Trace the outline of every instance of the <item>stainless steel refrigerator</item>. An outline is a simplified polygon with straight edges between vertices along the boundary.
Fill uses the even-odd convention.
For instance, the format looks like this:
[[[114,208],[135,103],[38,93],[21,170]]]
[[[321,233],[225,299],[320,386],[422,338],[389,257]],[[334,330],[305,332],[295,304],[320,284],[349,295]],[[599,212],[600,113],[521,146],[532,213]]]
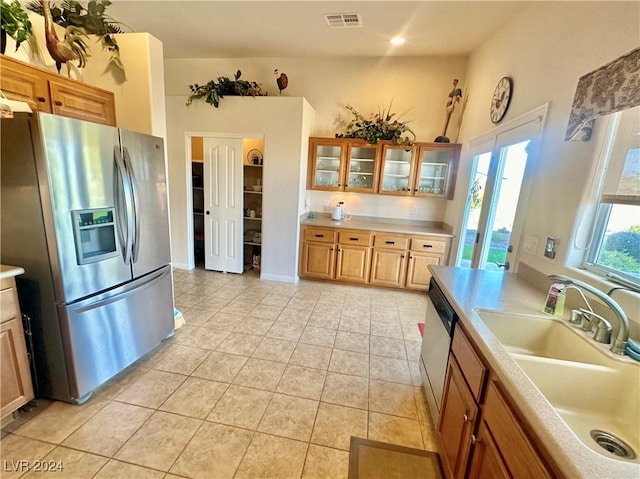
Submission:
[[[1,263],[24,267],[26,273],[17,280],[22,311],[31,317],[38,396],[80,404],[90,397],[94,389],[160,344],[174,329],[167,195],[163,139],[89,122],[43,113],[34,113],[1,120]]]

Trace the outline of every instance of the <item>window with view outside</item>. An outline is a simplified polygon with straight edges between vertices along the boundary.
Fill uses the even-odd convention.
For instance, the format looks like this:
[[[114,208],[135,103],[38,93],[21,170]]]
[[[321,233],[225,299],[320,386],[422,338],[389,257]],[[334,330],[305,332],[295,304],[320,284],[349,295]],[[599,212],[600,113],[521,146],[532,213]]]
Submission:
[[[635,284],[640,284],[640,106],[619,113],[619,121],[604,176],[599,210],[592,245],[587,260],[588,268],[601,273],[614,273]]]

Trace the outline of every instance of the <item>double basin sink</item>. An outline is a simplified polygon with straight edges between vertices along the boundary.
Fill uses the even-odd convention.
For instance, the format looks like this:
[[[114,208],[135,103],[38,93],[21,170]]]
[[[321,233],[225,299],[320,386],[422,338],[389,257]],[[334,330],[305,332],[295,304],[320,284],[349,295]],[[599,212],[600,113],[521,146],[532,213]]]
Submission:
[[[477,309],[476,313],[555,410],[581,442],[598,453],[613,459],[640,463],[640,363],[615,357],[607,352],[607,346],[594,342],[592,338],[564,320],[541,316],[524,315]]]

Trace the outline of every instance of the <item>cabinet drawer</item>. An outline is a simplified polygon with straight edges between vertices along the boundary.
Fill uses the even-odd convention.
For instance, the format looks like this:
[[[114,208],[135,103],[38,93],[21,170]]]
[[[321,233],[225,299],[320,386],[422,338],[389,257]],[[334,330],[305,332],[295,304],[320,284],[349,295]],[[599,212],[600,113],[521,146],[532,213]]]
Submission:
[[[454,330],[454,335],[452,345],[452,350],[458,362],[466,380],[476,400],[480,401],[488,371],[474,350],[466,336],[464,331],[459,323]]]
[[[367,231],[366,232],[350,231],[339,231],[338,234],[338,243],[343,244],[355,244],[367,246],[371,245],[371,233]]]
[[[399,236],[395,235],[382,235],[376,234],[374,240],[374,245],[375,247],[391,249],[408,250],[409,238]]]
[[[307,241],[323,242],[330,243],[336,243],[336,232],[330,230],[319,228],[305,228],[304,233],[304,240]]]
[[[15,295],[15,291],[12,287],[11,289],[3,289],[0,293],[0,306],[1,322],[9,320],[18,316],[19,315],[18,306],[16,302]]]
[[[445,254],[447,246],[447,241],[439,240],[435,240],[431,238],[425,238],[415,237],[411,239],[410,249],[413,251],[420,251],[429,253],[440,254]]]

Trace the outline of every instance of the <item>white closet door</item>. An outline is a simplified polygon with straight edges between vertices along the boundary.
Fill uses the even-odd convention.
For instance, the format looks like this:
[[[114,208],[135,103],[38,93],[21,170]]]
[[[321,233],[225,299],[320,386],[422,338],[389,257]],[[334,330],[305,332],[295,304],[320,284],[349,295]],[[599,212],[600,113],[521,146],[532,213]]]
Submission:
[[[205,269],[236,273],[242,273],[243,269],[242,246],[243,228],[242,219],[242,174],[243,144],[242,139],[224,138],[204,138],[204,154],[205,238]]]

